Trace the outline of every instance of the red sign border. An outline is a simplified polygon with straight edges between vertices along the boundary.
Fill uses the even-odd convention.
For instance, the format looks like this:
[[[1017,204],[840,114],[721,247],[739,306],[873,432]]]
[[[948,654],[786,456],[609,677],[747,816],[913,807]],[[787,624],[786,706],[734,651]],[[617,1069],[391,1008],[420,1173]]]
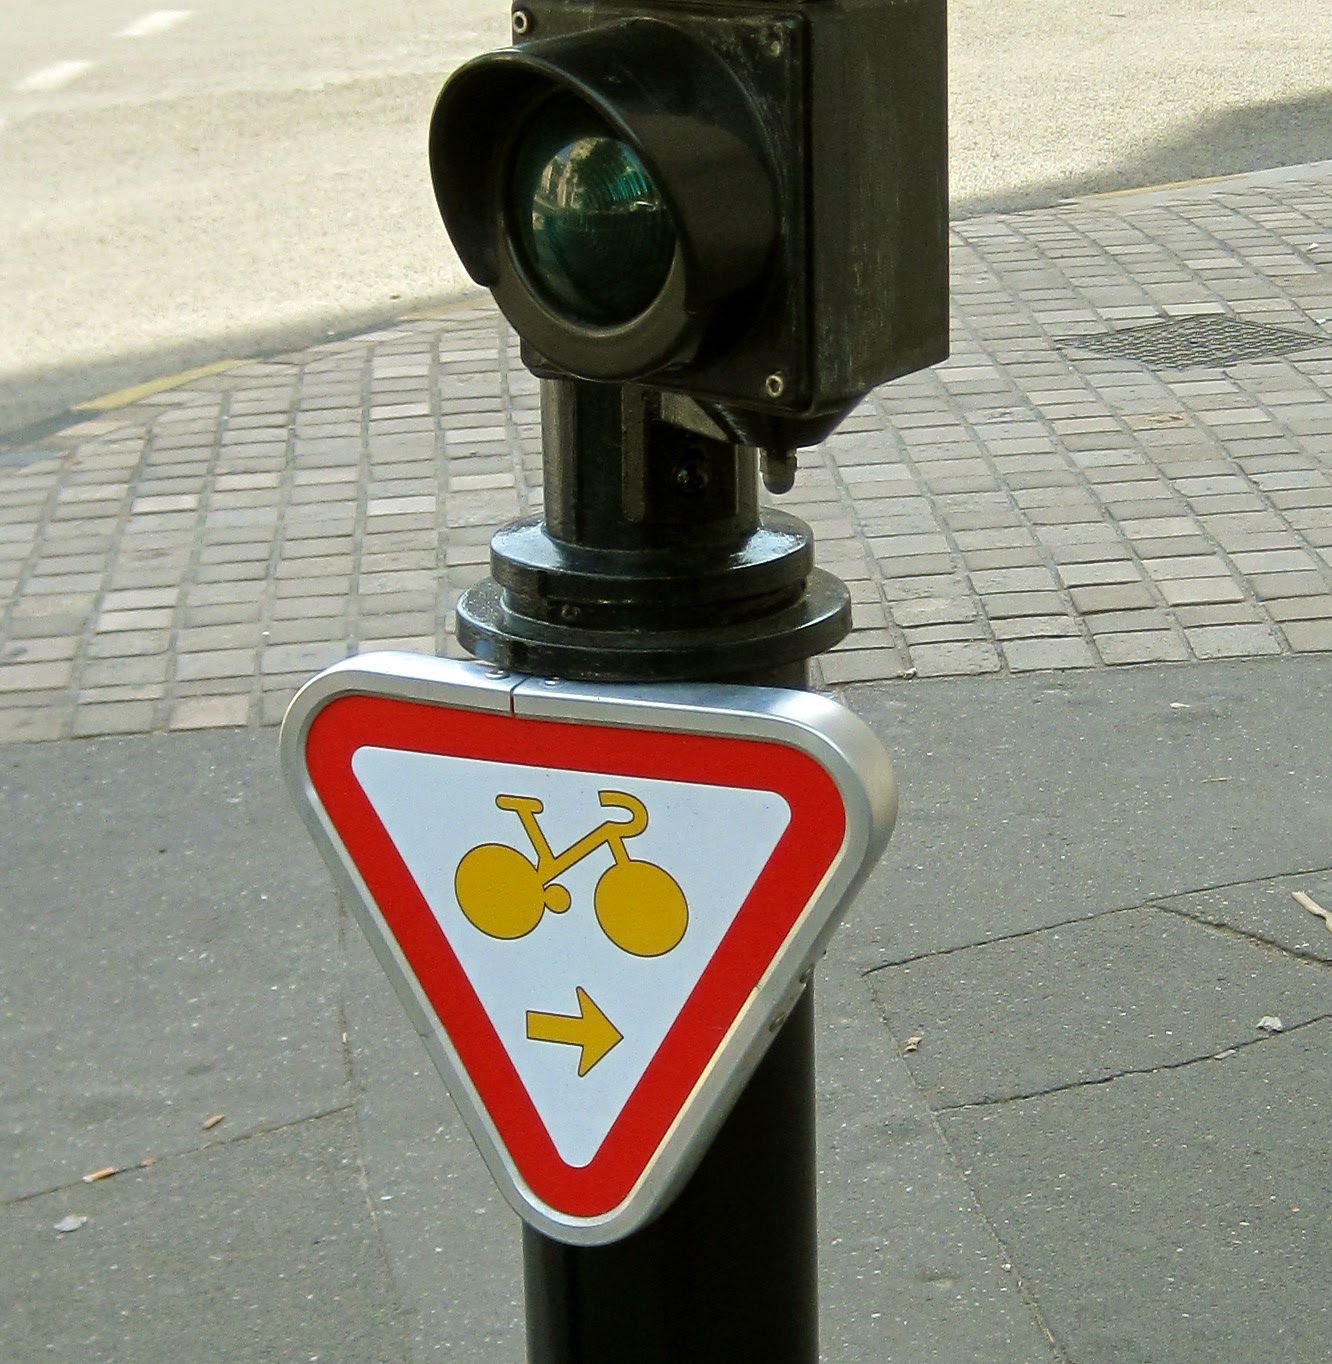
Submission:
[[[771,739],[543,719],[377,695],[345,694],[333,698],[314,715],[305,737],[305,763],[313,789],[453,1048],[517,1174],[537,1198],[563,1217],[591,1219],[608,1215],[625,1201],[655,1155],[742,1009],[843,848],[847,824],[843,798],[832,776],[805,750]],[[353,755],[366,746],[461,758],[775,792],[787,802],[792,818],[756,883],[593,1159],[585,1166],[570,1166],[559,1154],[451,946],[352,770]]]

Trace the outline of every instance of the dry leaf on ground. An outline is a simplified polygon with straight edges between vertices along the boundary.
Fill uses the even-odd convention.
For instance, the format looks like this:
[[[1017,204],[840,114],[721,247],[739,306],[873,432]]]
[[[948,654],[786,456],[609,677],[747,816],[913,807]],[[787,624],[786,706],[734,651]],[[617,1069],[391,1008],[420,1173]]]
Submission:
[[[1305,909],[1311,913],[1322,918],[1330,931],[1332,931],[1332,912],[1323,908],[1313,898],[1303,891],[1296,891],[1292,893],[1292,898]]]

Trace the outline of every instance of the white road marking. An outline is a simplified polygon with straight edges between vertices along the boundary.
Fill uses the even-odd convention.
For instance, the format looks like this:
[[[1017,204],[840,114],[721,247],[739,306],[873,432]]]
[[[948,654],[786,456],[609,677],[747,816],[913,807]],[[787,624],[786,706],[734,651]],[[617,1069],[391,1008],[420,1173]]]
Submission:
[[[173,27],[188,17],[192,11],[182,10],[157,10],[144,15],[118,32],[115,36],[123,38],[135,38],[155,35]]]
[[[32,72],[14,87],[18,92],[36,92],[51,91],[61,88],[81,76],[92,67],[93,62],[85,60],[66,60],[56,62]]]

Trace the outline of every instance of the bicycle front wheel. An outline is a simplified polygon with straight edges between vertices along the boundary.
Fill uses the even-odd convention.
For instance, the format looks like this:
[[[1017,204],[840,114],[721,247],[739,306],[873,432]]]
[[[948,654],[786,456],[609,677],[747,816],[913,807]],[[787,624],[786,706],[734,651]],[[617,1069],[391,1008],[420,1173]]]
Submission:
[[[640,957],[658,957],[674,949],[683,938],[688,922],[687,902],[681,888],[665,870],[652,863],[630,860],[614,864],[599,878],[594,895],[596,918],[609,939],[624,951]]]

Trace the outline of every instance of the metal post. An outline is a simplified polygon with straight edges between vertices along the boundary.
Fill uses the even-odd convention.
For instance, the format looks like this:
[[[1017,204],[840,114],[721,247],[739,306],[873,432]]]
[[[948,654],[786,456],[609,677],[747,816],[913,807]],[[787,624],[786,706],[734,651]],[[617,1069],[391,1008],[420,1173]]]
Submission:
[[[653,1223],[618,1243],[588,1248],[563,1245],[526,1226],[523,1232],[529,1364],[742,1364],[813,1364],[818,1358],[817,1252],[812,990],[808,987],[698,1168],[676,1201]]]
[[[476,655],[517,671],[593,680],[724,680],[796,687],[806,685],[808,658],[837,642],[849,628],[849,597],[843,583],[813,567],[812,536],[802,521],[757,506],[758,457],[689,400],[633,387],[543,380],[544,516],[502,528],[492,543],[492,578],[470,591],[459,605],[459,638]],[[818,1354],[812,989],[807,988],[682,1193],[653,1223],[617,1243],[574,1248],[524,1227],[525,1291],[530,1364],[729,1364],[815,1364]]]
[[[836,644],[850,629],[850,596],[841,581],[814,567],[812,533],[797,517],[757,507],[757,451],[740,444],[692,400],[632,386],[542,380],[545,515],[506,524],[491,540],[491,577],[465,593],[458,607],[457,638],[475,656],[518,672],[576,679],[630,681],[771,679],[772,670],[801,663]]]

